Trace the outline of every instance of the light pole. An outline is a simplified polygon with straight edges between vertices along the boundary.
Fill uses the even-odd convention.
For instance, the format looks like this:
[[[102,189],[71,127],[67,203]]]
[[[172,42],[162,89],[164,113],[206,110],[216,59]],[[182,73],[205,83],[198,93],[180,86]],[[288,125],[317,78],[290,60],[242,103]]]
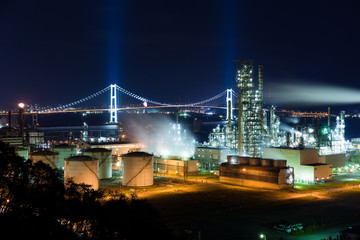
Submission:
[[[21,102],[21,103],[18,104],[19,110],[19,122],[20,134],[22,141],[23,144],[24,142],[24,118],[23,114],[24,112],[25,104]]]
[[[262,239],[266,240],[266,235],[262,233],[259,235],[260,239]]]

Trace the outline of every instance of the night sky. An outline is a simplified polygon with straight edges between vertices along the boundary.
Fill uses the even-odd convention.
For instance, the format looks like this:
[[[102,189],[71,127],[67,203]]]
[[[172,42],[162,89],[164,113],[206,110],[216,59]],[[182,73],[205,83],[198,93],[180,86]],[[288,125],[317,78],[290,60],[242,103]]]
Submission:
[[[360,90],[360,69],[359,65],[360,47],[360,1],[223,1],[147,1],[128,0],[130,1],[70,0],[54,1],[2,0],[0,4],[0,74],[1,80],[0,109],[13,108],[20,100],[30,104],[50,105],[65,104],[86,96],[106,87],[111,83],[115,83],[128,90],[151,99],[164,102],[185,102],[202,100],[234,86],[234,59],[253,59],[256,65],[264,65],[264,84],[267,91],[280,82],[340,86]],[[265,101],[272,102],[267,97],[265,93]]]

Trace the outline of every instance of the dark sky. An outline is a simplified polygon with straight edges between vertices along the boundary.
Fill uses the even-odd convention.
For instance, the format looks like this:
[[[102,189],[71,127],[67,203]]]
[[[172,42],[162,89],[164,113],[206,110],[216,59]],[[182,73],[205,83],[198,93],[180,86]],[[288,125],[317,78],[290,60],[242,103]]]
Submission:
[[[184,102],[195,101],[210,97],[234,85],[234,70],[233,59],[253,59],[256,64],[264,65],[264,84],[266,89],[270,89],[275,82],[300,82],[339,86],[360,89],[360,13],[360,1],[213,1],[209,0],[199,1],[145,1],[55,0],[1,0],[0,5],[0,74],[1,80],[0,109],[12,108],[19,100],[31,104],[52,105],[65,104],[86,96],[106,87],[111,83],[116,83],[126,89],[144,97],[164,102],[174,102],[180,99]]]

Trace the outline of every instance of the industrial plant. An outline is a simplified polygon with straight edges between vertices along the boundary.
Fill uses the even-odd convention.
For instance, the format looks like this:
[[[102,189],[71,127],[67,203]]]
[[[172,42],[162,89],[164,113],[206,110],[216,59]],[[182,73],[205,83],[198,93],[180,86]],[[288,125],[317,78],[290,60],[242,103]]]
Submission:
[[[252,60],[234,60],[235,90],[229,89],[215,98],[226,95],[226,123],[215,127],[208,134],[208,141],[196,142],[190,130],[183,127],[179,122],[178,110],[176,110],[176,122],[170,121],[160,122],[156,125],[144,122],[140,123],[130,133],[118,120],[116,90],[127,91],[116,85],[112,85],[101,92],[111,89],[110,99],[112,107],[110,113],[110,124],[104,129],[90,126],[84,122],[81,127],[72,127],[67,130],[52,129],[50,134],[62,134],[63,140],[46,140],[48,135],[38,127],[38,114],[32,114],[32,128],[24,122],[24,104],[19,105],[17,129],[12,126],[13,114],[9,111],[7,127],[1,129],[1,141],[15,148],[18,155],[36,162],[41,161],[56,169],[63,170],[65,178],[72,178],[77,182],[83,181],[97,189],[100,180],[113,178],[113,171],[120,171],[122,186],[153,186],[154,176],[184,177],[206,172],[219,175],[220,182],[237,184],[242,186],[280,189],[294,186],[294,182],[311,183],[331,181],[334,171],[346,167],[347,163],[358,161],[359,151],[355,140],[351,142],[345,139],[345,112],[341,111],[332,129],[330,106],[326,114],[319,114],[311,118],[304,118],[303,122],[290,125],[284,122],[275,106],[264,107],[264,81],[263,66],[255,66]],[[194,119],[194,131],[201,129],[201,121]],[[145,109],[141,114],[147,114],[148,103],[144,102]],[[128,141],[126,135],[137,136],[132,141]],[[322,122],[327,116],[327,125]],[[139,99],[144,99],[131,93]],[[65,137],[64,131],[68,131]]]

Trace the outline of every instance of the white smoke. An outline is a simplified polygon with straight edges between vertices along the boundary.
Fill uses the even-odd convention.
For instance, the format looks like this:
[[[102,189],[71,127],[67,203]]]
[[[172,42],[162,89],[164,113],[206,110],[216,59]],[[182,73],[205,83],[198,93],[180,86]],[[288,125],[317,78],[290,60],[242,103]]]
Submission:
[[[145,145],[145,151],[152,153],[156,155],[167,157],[173,156],[185,158],[190,158],[194,155],[195,151],[195,141],[191,134],[179,124],[174,123],[167,119],[155,119],[147,121],[137,121],[139,122],[132,121],[131,124],[132,124],[131,131],[133,131],[134,138]]]
[[[337,86],[321,85],[317,84],[295,83],[279,83],[271,85],[271,97],[267,100],[272,104],[302,104],[311,105],[334,104],[345,104],[360,103],[360,90]]]

